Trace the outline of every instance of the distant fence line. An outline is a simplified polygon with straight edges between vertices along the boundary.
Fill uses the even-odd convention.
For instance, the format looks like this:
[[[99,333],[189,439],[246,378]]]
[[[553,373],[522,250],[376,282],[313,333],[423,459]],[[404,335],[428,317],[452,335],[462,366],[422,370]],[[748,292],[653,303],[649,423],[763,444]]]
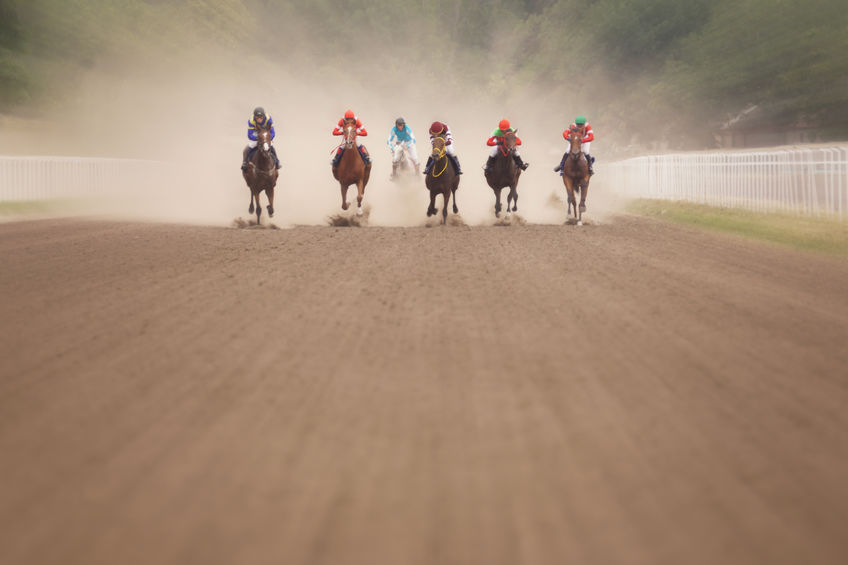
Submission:
[[[0,156],[0,201],[28,201],[73,198],[122,194],[157,185],[164,177],[166,164],[153,161],[123,159],[38,156]]]
[[[722,153],[695,153],[643,156],[599,166],[599,175],[593,178],[606,189],[628,197],[684,201],[731,208],[741,208],[761,212],[786,212],[812,216],[829,215],[848,220],[848,146],[834,146]]]

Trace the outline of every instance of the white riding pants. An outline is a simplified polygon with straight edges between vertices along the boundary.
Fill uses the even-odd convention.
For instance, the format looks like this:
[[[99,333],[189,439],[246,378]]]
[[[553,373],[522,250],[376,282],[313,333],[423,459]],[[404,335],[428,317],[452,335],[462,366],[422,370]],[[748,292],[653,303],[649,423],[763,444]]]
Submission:
[[[456,157],[455,146],[456,145],[452,143],[451,145],[446,145],[445,147],[447,154]]]
[[[257,147],[259,141],[249,140],[247,146],[251,149]]]
[[[587,142],[582,144],[582,150],[585,154],[589,154],[590,152],[590,148],[591,142]]]
[[[419,165],[419,159],[417,153],[416,144],[409,142],[407,142],[402,144],[408,152],[410,157],[413,161],[415,165]],[[403,152],[393,150],[393,163],[396,163],[400,161]]]

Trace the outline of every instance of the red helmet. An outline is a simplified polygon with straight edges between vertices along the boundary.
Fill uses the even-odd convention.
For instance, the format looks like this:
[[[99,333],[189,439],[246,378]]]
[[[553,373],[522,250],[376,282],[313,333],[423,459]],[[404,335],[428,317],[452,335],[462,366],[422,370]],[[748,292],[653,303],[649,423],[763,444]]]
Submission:
[[[436,135],[440,134],[445,131],[446,127],[444,124],[438,121],[436,121],[431,124],[429,131],[430,135]]]
[[[506,131],[510,129],[510,124],[509,120],[505,119],[502,119],[499,123],[498,128],[502,131]]]
[[[346,119],[354,119],[355,117],[355,113],[351,110],[349,109],[345,112],[344,117]]]

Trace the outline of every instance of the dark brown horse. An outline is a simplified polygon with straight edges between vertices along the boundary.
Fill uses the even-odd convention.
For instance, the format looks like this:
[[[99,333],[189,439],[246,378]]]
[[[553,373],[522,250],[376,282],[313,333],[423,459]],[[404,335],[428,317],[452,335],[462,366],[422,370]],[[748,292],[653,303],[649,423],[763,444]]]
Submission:
[[[577,225],[582,225],[582,213],[586,211],[586,200],[590,177],[588,170],[588,162],[582,150],[582,138],[579,129],[573,128],[570,132],[569,139],[570,147],[564,163],[562,177],[568,196],[568,215],[570,216],[573,205]],[[580,193],[580,203],[578,208],[574,193]]]
[[[516,143],[516,136],[514,131],[508,131],[504,137],[504,143],[498,146],[498,152],[492,165],[484,174],[487,182],[494,192],[496,197],[495,210],[496,217],[498,217],[502,208],[501,201],[501,195],[503,188],[510,187],[507,199],[507,217],[512,212],[517,211],[517,185],[522,171],[515,163],[514,154]]]
[[[255,209],[257,221],[259,225],[261,216],[260,193],[264,190],[269,202],[267,208],[269,217],[273,217],[274,211],[274,191],[278,175],[274,159],[270,152],[271,146],[271,139],[270,130],[259,128],[257,132],[257,146],[249,159],[247,168],[243,172],[243,176],[251,192],[249,213],[253,214]]]
[[[349,186],[355,184],[358,190],[357,199],[357,215],[363,215],[362,203],[365,188],[370,177],[371,163],[366,165],[358,149],[356,141],[357,137],[355,124],[345,124],[344,129],[344,152],[340,159],[338,166],[333,170],[334,176],[340,185],[343,210],[347,210],[350,206],[347,200],[347,193]]]
[[[453,204],[453,213],[457,215],[458,211],[455,194],[460,179],[455,170],[450,164],[446,151],[444,138],[437,136],[432,141],[432,152],[433,164],[425,179],[425,183],[430,192],[430,202],[427,212],[428,217],[438,213],[435,207],[435,199],[440,193],[443,197],[443,204],[442,213],[443,219],[442,224],[446,225],[447,210],[452,193],[454,197]]]

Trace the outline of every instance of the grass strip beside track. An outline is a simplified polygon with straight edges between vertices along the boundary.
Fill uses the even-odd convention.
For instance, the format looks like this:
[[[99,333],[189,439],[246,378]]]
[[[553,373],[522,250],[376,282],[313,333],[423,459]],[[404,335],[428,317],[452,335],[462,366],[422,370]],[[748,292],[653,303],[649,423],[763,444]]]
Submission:
[[[710,230],[738,235],[757,240],[770,242],[798,249],[848,257],[848,221],[841,221],[832,217],[810,217],[790,215],[781,213],[761,213],[682,202],[640,199],[633,202],[628,206],[628,211],[632,213]]]

